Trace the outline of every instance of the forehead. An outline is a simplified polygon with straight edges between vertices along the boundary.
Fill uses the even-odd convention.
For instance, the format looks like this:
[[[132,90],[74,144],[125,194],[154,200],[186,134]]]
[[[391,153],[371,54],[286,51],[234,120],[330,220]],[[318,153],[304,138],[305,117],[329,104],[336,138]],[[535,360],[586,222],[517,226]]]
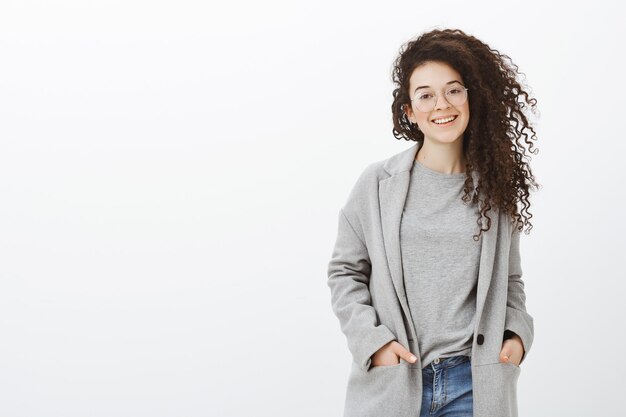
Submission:
[[[443,62],[427,62],[414,69],[410,77],[409,82],[410,91],[414,91],[414,89],[420,86],[429,86],[432,88],[443,88],[449,81],[456,80],[462,82],[459,72]]]

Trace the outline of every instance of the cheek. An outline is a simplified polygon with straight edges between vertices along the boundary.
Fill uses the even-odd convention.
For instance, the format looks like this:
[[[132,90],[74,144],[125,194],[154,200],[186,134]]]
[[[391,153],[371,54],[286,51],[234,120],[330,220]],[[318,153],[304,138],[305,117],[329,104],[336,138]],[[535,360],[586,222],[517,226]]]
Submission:
[[[465,113],[464,118],[464,124],[467,125],[469,123],[470,117],[469,113]]]
[[[463,123],[466,127],[469,123],[470,115],[469,108],[467,105],[466,107],[459,109],[462,112],[463,116]]]
[[[419,123],[420,124],[426,125],[429,124],[429,116],[426,114],[421,113],[416,116]]]

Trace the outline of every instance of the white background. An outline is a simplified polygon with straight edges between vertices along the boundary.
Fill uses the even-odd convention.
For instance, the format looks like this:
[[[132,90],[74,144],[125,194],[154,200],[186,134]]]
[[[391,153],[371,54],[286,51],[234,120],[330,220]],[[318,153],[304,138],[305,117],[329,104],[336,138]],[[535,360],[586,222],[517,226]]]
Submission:
[[[524,364],[518,385],[521,416],[617,416],[623,414],[625,249],[624,191],[625,31],[617,1],[574,4],[478,2],[336,2],[252,1],[216,4],[199,1],[1,1],[0,11],[0,417],[216,416],[341,416],[351,355],[332,311],[325,273],[336,235],[338,211],[363,167],[414,145],[391,136],[391,65],[402,43],[424,31],[443,27],[460,28],[513,58],[540,107],[538,153],[530,165],[542,189],[531,197],[533,230],[522,238],[522,258],[528,310],[535,318],[535,343]]]

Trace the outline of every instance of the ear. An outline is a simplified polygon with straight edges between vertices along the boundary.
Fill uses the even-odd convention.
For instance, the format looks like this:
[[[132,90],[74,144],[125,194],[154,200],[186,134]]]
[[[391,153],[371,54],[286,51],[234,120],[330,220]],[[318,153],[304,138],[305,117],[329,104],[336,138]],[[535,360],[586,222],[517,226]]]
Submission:
[[[405,104],[404,107],[404,111],[409,121],[413,123],[416,123],[415,117],[411,107],[409,104]]]

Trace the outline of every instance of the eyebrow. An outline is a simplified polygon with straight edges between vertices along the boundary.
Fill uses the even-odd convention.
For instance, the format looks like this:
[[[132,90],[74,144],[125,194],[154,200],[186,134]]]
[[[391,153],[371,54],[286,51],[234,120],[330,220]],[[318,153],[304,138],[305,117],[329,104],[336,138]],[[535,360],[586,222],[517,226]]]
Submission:
[[[459,84],[463,85],[460,81],[456,80],[453,80],[446,83],[446,85],[449,85],[455,83],[459,83]],[[430,86],[419,86],[414,90],[414,94],[418,90],[422,88],[430,88]]]

